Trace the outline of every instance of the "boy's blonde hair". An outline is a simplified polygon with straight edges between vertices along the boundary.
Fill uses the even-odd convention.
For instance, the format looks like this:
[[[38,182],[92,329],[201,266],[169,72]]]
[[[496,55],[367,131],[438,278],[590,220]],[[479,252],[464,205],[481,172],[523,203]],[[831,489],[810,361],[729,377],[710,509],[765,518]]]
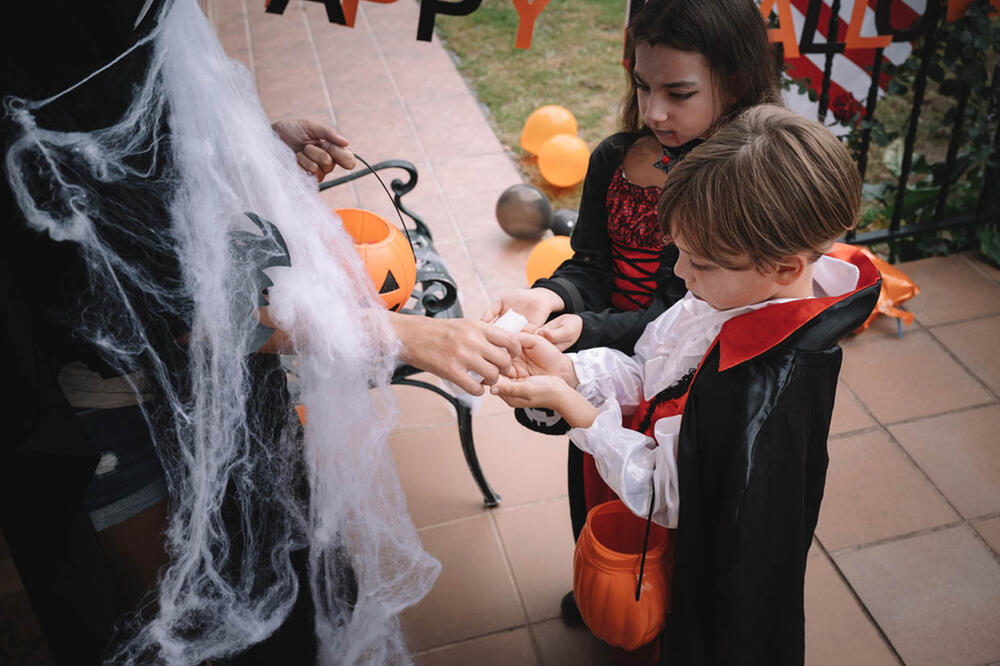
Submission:
[[[659,199],[659,220],[665,233],[682,237],[687,250],[729,269],[747,268],[733,255],[745,255],[759,271],[773,270],[784,258],[806,252],[817,258],[837,238],[854,227],[859,210],[861,186],[858,170],[845,146],[822,125],[783,108],[771,105],[758,105],[743,112],[688,155],[672,170]]]

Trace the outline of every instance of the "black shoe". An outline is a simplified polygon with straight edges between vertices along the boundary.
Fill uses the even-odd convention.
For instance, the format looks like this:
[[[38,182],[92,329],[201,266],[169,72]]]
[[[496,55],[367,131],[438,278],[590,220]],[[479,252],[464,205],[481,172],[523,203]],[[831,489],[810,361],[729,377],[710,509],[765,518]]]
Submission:
[[[567,623],[574,625],[583,624],[583,620],[576,602],[574,592],[570,591],[563,596],[561,602],[561,612],[562,616]]]

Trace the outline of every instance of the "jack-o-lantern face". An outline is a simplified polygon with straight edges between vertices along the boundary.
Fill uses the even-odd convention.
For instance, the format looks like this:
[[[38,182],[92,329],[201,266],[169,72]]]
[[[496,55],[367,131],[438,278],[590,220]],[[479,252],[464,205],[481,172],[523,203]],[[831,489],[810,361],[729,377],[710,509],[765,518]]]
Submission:
[[[355,245],[378,292],[387,308],[396,312],[404,306],[413,291],[416,281],[416,268],[414,256],[406,236],[400,230],[372,212],[359,209],[336,209],[336,213],[341,217],[345,229],[354,239]]]

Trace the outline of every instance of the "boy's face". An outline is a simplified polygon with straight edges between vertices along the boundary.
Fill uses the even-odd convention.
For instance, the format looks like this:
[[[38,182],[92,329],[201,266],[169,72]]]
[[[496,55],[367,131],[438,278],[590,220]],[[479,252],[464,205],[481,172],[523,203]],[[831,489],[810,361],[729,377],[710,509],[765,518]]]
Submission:
[[[674,236],[673,241],[679,251],[679,255],[674,270],[676,275],[685,280],[687,288],[697,297],[719,310],[724,310],[759,303],[775,297],[782,287],[776,270],[762,273],[751,263],[748,257],[736,255],[723,258],[726,263],[746,267],[736,269],[726,268],[708,258],[699,256],[688,251],[683,237]]]

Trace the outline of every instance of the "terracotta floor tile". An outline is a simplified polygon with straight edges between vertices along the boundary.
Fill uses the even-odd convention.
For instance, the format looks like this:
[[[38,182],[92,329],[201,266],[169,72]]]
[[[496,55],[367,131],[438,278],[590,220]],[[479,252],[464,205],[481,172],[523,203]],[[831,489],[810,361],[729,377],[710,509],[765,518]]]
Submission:
[[[567,494],[566,463],[568,447],[567,437],[541,435],[523,427],[515,421],[512,409],[508,412],[474,419],[474,430],[479,458],[487,478],[494,488],[503,498],[503,507],[508,508],[524,504],[561,497]]]
[[[542,657],[542,663],[546,666],[608,666],[611,662],[611,650],[606,644],[594,637],[585,626],[569,626],[560,618],[531,625],[531,630],[535,635]]]
[[[428,154],[432,152],[438,160],[443,161],[451,159],[496,154],[504,154],[503,147],[489,128],[485,120],[480,117],[467,120],[456,118],[453,125],[441,125],[417,130],[421,142]]]
[[[831,423],[830,434],[834,435],[866,428],[876,424],[871,418],[843,382],[838,382],[835,404]]]
[[[499,183],[505,187],[522,182],[520,174],[509,157],[503,154],[489,154],[480,156],[457,158],[439,161],[434,158],[430,159],[438,176],[442,189],[446,196],[462,196],[473,193],[494,192]]]
[[[997,445],[1000,425],[1000,405],[939,416],[890,427],[890,432],[921,467],[932,481],[965,518],[972,518],[1000,512],[1000,449]]]
[[[898,661],[847,585],[837,572],[826,555],[814,548],[808,556],[805,585],[805,631],[806,663],[810,666],[840,666],[847,663],[853,666],[895,666]]]
[[[880,430],[830,440],[829,445],[830,464],[817,529],[817,536],[827,550],[832,551],[954,522],[960,519],[901,451]]]
[[[468,318],[478,319],[490,304],[490,300],[478,274],[473,260],[469,255],[464,243],[457,241],[434,243],[439,255],[445,263],[457,284],[464,314]]]
[[[573,579],[572,567],[574,543],[567,499],[561,498],[553,501],[521,507],[513,510],[498,509],[494,515],[520,591],[523,598],[529,622],[534,622],[559,617],[561,598],[572,589]]]
[[[215,27],[219,40],[227,54],[232,57],[235,52],[247,50],[249,45],[248,38],[248,24],[241,5],[237,11],[227,11],[223,13],[216,12]]]
[[[302,11],[303,4],[295,5],[291,3],[282,15],[250,10],[247,15],[249,21],[252,47],[259,64],[269,58],[276,57],[289,50],[308,50],[310,43],[309,34],[307,30]]]
[[[963,254],[963,257],[978,270],[982,272],[994,281],[1000,283],[1000,268],[988,259],[980,251],[970,251]]]
[[[418,651],[448,644],[525,624],[523,611],[514,588],[489,516],[480,517],[422,530],[420,536],[425,548],[442,562],[442,573],[429,595],[416,606],[405,611],[401,616],[403,628],[412,651]]]
[[[329,76],[325,66],[324,70],[334,111],[338,113],[355,110],[360,110],[364,111],[379,107],[388,101],[396,99],[396,92],[391,78],[387,73],[376,71],[370,73],[363,82],[339,80]]]
[[[957,321],[989,314],[1000,313],[1000,287],[976,270],[960,254],[946,257],[937,257],[899,264],[898,268],[908,275],[921,289],[921,294],[907,302],[908,309],[915,313],[920,323],[928,326]],[[956,298],[956,294],[961,294],[962,298]]]
[[[1000,517],[994,518],[974,523],[975,528],[996,554],[1000,558]]]
[[[407,105],[415,126],[419,132],[476,121],[486,122],[485,116],[488,112],[478,103],[471,90],[462,94],[441,95],[436,99],[434,104],[419,104]],[[494,134],[488,124],[478,126],[489,134]]]
[[[307,115],[324,114],[328,112],[328,105],[315,69],[301,69],[296,81],[280,70],[272,68],[262,69],[258,67],[256,71],[256,85],[261,102],[269,119],[274,120],[285,118],[300,118]],[[308,80],[307,84],[300,83]]]
[[[398,401],[400,415],[397,430],[414,427],[422,427],[452,424],[456,423],[455,411],[448,401],[428,389],[410,386],[397,385],[390,388]],[[443,388],[442,380],[428,373],[418,373],[409,379],[421,381]]]
[[[376,48],[368,36],[363,35],[357,38],[361,45],[348,54],[344,53],[344,45],[337,42],[329,42],[317,41],[316,51],[322,72],[333,97],[342,107],[353,106],[350,102],[353,95],[366,95],[368,87],[380,77],[392,78]],[[389,86],[393,93],[388,97],[379,102],[397,101],[398,97],[393,86]]]
[[[441,114],[447,113],[447,108],[439,100],[457,95],[468,94],[469,87],[457,72],[453,70],[453,64],[450,69],[448,64],[442,63],[436,67],[423,72],[396,66],[391,68],[396,85],[400,95],[409,108],[413,108],[419,105],[427,105],[438,110]]]
[[[1000,315],[958,324],[936,327],[932,333],[975,375],[987,384],[995,392],[1000,392],[1000,357],[996,353],[996,341],[1000,340]]]
[[[498,227],[492,234],[466,240],[466,244],[472,257],[476,262],[477,271],[490,294],[497,298],[506,291],[527,286],[525,271],[528,256],[538,241],[514,239],[504,233]]]
[[[364,14],[371,25],[373,31],[384,33],[391,31],[406,31],[411,33],[412,39],[416,40],[416,33],[419,16],[419,7],[416,3],[397,2],[388,4],[376,3],[362,3]]]
[[[506,631],[452,645],[429,652],[414,655],[415,666],[467,666],[471,665],[482,666],[534,666],[538,664],[538,659],[531,641],[531,636],[526,627],[510,631]]]
[[[982,664],[1000,659],[1000,562],[973,533],[969,526],[959,526],[835,555],[838,564],[906,664],[914,666],[940,666],[966,664]]]
[[[993,401],[993,397],[957,363],[925,331],[906,335],[901,339],[859,339],[845,346],[844,362],[841,377],[882,424],[944,412]]]
[[[422,149],[407,119],[405,111],[398,102],[388,102],[371,109],[358,109],[337,112],[339,128],[342,134],[351,140],[351,149],[373,164],[377,161],[392,159],[403,159],[416,163],[424,162]]]
[[[449,197],[448,202],[457,225],[459,226],[462,237],[467,240],[483,237],[498,239],[498,232],[503,233],[498,224],[495,213],[497,202],[505,187],[499,187],[493,192],[485,192]]]
[[[453,60],[446,50],[437,44],[416,40],[416,26],[414,25],[412,33],[408,30],[396,31],[384,31],[373,27],[372,32],[380,52],[392,71],[399,73],[401,78],[409,79],[418,78],[420,73],[427,74],[445,72],[450,72],[460,79]]]
[[[486,509],[482,496],[469,471],[462,452],[457,427],[453,423],[432,427],[413,427],[396,430],[389,438],[411,517],[418,528],[460,518],[482,514]],[[495,469],[483,460],[481,443],[477,441],[477,452],[486,480],[503,496],[503,490]]]

